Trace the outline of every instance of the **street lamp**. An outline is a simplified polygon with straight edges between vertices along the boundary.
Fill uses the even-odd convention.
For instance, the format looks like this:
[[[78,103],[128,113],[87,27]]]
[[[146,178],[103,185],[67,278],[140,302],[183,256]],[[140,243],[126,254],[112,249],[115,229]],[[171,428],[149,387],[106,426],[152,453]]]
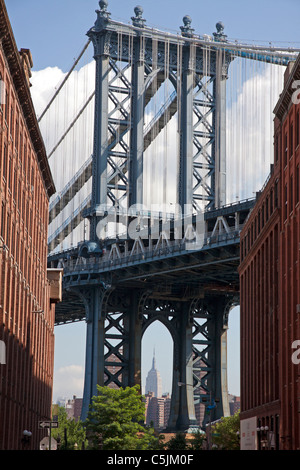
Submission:
[[[263,450],[268,450],[269,448],[268,442],[269,432],[269,427],[267,426],[261,426],[257,428],[257,431],[259,435],[259,439],[260,445]]]
[[[29,444],[32,436],[32,433],[30,431],[26,430],[23,431],[23,436],[21,441],[24,446]]]

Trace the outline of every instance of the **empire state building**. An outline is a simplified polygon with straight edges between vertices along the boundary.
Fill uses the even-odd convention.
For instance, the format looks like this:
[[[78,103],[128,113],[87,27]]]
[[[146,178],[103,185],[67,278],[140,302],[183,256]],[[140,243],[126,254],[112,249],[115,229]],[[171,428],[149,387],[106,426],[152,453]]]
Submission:
[[[160,374],[158,370],[156,368],[155,353],[154,351],[153,356],[152,367],[148,373],[146,380],[145,394],[146,393],[153,392],[155,397],[159,397],[158,398],[162,396],[162,383]]]

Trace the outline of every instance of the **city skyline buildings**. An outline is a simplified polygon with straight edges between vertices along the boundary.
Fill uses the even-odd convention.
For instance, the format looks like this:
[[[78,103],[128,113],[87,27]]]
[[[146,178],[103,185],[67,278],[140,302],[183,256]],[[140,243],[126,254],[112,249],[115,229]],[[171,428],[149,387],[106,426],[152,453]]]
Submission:
[[[156,367],[155,348],[153,351],[152,367],[149,371],[146,378],[145,394],[152,392],[154,393],[154,396],[158,398],[162,396],[162,379],[160,373],[157,369]]]

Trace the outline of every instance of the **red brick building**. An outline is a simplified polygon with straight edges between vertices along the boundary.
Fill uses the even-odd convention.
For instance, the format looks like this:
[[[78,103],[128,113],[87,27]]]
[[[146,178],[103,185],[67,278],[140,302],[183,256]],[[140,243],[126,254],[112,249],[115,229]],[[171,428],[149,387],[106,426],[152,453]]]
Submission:
[[[292,343],[300,339],[299,322],[300,301],[299,268],[300,219],[299,206],[299,165],[300,105],[295,102],[295,80],[300,80],[300,57],[295,64],[288,67],[284,78],[284,89],[274,110],[274,163],[269,179],[260,193],[256,204],[241,234],[241,262],[240,266],[241,318],[241,420],[256,418],[258,448],[289,449],[300,449],[299,433],[300,405],[299,382],[300,372],[299,365],[292,361]]]
[[[30,80],[32,61],[30,51],[22,49],[19,53],[16,45],[4,2],[0,0],[0,75],[2,94],[0,106],[0,340],[5,349],[5,363],[0,364],[0,449],[38,449],[39,442],[45,435],[45,431],[39,430],[39,420],[50,419],[51,413],[54,349],[54,301],[59,299],[61,286],[57,282],[57,271],[47,271],[47,248],[48,204],[50,196],[55,192],[54,186],[30,94]],[[25,430],[33,434],[27,443],[22,437]]]
[[[300,449],[300,366],[297,361],[293,361],[293,342],[300,340],[299,316],[300,312],[300,250],[300,184],[299,175],[300,153],[300,105],[299,101],[300,75],[300,56],[294,66],[287,70],[284,89],[275,108],[275,158],[279,160],[281,188],[280,211],[281,215],[280,220],[280,252],[279,275],[280,284],[279,295],[279,308],[280,312],[279,325],[279,336],[280,352],[279,356],[280,372],[280,388],[281,410],[280,432],[281,448],[286,450],[291,449]]]

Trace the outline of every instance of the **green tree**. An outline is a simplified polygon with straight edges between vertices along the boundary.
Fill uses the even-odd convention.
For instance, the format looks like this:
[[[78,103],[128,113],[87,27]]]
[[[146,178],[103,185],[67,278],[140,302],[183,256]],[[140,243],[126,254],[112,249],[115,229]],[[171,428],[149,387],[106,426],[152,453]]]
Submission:
[[[198,430],[192,434],[193,438],[189,440],[189,448],[192,450],[203,450],[203,446],[204,442],[206,439],[206,435],[205,433],[200,431],[201,430]]]
[[[69,419],[67,415],[66,409],[63,407],[58,407],[58,428],[53,428],[51,431],[52,437],[60,442],[60,450],[69,450],[82,449],[83,445],[86,445],[86,432],[82,422],[74,419]]]
[[[175,436],[170,439],[164,446],[166,450],[192,450],[190,451],[199,450],[203,450],[203,443],[206,438],[206,434],[198,430],[190,435],[188,439],[186,434],[182,432],[177,432]]]
[[[223,417],[219,422],[213,425],[211,430],[212,436],[212,444],[221,450],[239,450],[240,448],[239,436],[240,424],[240,416],[238,412],[235,415],[227,417]]]
[[[165,448],[168,450],[185,450],[189,448],[189,446],[186,439],[186,435],[183,433],[178,432],[174,437],[173,437],[166,443]]]
[[[136,386],[116,389],[98,386],[98,395],[93,398],[85,425],[92,449],[115,450],[137,450],[158,449],[160,444],[159,438],[154,435],[154,429],[144,426],[145,412],[145,404],[139,390],[140,386]]]

